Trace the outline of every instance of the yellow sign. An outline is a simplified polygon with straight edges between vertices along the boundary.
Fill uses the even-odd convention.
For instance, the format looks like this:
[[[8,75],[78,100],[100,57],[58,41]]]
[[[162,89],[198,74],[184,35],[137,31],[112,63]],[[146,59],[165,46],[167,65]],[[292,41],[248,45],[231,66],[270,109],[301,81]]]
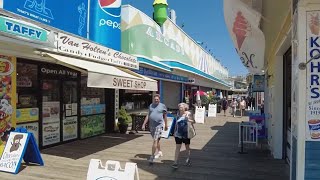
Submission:
[[[0,154],[2,154],[4,147],[5,144],[9,136],[10,130],[11,132],[15,126],[16,128],[16,59],[17,58],[8,56],[0,55],[0,82],[2,85],[0,88],[0,101],[1,105],[0,112],[0,147]]]
[[[34,121],[38,121],[39,119],[39,109],[37,108],[27,108],[25,109],[17,109],[16,115],[17,121],[17,123],[22,123]]]

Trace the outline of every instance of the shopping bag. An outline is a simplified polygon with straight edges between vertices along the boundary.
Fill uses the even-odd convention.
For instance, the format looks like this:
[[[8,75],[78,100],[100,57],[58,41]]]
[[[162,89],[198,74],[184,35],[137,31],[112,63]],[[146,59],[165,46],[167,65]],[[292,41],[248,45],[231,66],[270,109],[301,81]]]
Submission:
[[[188,139],[191,139],[196,136],[196,132],[194,127],[192,123],[190,122],[188,122]]]

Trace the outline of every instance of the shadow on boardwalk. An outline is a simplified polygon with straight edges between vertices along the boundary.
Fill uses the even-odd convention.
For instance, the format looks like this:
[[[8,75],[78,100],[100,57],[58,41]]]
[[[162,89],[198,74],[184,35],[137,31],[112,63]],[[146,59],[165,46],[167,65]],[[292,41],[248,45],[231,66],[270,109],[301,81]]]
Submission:
[[[104,134],[106,135],[102,135],[95,137],[76,141],[62,145],[42,150],[41,153],[44,154],[51,155],[68,158],[76,160],[98,152],[122,144],[140,137],[144,135],[140,135],[118,134]]]
[[[156,179],[200,179],[205,179],[209,180],[214,179],[220,180],[229,179],[239,180],[240,179],[252,179],[256,180],[261,179],[270,180],[268,179],[278,180],[276,179],[283,180],[289,179],[289,167],[284,160],[275,160],[270,156],[270,152],[265,149],[247,149],[248,154],[239,154],[238,141],[238,130],[239,122],[227,122],[222,126],[212,126],[210,130],[217,132],[202,149],[193,149],[191,153],[192,165],[191,167],[180,165],[178,169],[174,170],[170,167],[173,162],[167,160],[159,161],[150,166],[145,160],[140,160],[132,159],[130,160],[139,164],[139,168],[147,171],[158,176]],[[182,152],[180,158],[182,165],[186,157],[184,150]],[[148,155],[139,154],[136,156],[148,157]],[[193,139],[190,146],[196,143]],[[203,132],[199,136],[203,137]],[[213,134],[209,132],[205,132],[208,134]],[[197,127],[202,131],[202,128]],[[172,148],[174,151],[174,146]]]
[[[163,180],[177,179],[184,180],[192,179],[201,180],[251,180],[270,180],[285,180],[289,179],[289,169],[284,160],[274,160],[266,149],[254,149],[243,155],[238,154],[238,128],[239,122],[247,120],[247,117],[238,118],[226,117],[220,115],[216,118],[207,118],[205,124],[195,124],[197,135],[191,142],[192,151],[191,153],[192,163],[191,167],[184,166],[183,163],[186,158],[184,148],[182,150],[180,161],[182,165],[175,171],[171,167],[174,157],[175,145],[174,138],[165,139],[161,140],[161,146],[164,156],[156,161],[151,167],[146,159],[150,156],[151,146],[152,142],[149,133],[143,132],[133,135],[107,134],[83,140],[76,141],[66,144],[46,149],[41,151],[45,163],[45,167],[32,166],[28,166],[17,175],[5,174],[0,175],[1,179],[17,180],[24,179],[36,180],[59,179],[63,180],[86,179],[90,159],[100,159],[104,162],[107,160],[114,160],[122,162],[133,162],[137,163],[141,180]]]

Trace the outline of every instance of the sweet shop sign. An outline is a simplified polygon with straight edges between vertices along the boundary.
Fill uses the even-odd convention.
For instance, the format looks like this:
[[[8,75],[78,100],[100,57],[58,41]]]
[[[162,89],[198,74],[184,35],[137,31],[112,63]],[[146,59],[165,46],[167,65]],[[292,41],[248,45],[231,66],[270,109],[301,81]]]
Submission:
[[[320,58],[316,58],[307,64],[307,82],[306,87],[307,91],[306,117],[306,140],[311,141],[320,141]],[[320,53],[320,27],[319,25],[320,11],[308,11],[307,14],[307,27],[306,25],[307,33],[307,56],[306,61],[316,56]]]

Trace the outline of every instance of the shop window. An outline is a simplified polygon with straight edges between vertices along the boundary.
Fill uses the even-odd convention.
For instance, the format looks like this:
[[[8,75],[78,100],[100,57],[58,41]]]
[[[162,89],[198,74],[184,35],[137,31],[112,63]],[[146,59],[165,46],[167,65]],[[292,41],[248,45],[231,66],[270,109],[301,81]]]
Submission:
[[[93,88],[87,87],[87,78],[83,77],[81,79],[81,117],[80,121],[81,133],[81,139],[105,133],[105,114],[106,110],[105,95],[105,89],[101,88]]]
[[[121,106],[123,106],[129,111],[138,110],[147,109],[148,107],[152,102],[152,92],[148,91],[127,90],[126,90],[122,90],[124,91],[121,96]]]
[[[82,78],[81,83],[81,115],[87,115],[100,114],[104,114],[105,112],[105,92],[103,88],[93,88],[87,87],[87,80],[86,78]]]
[[[31,108],[38,107],[37,97],[38,87],[38,81],[37,72],[38,66],[34,64],[18,63],[17,64],[17,92],[18,98],[17,107],[18,109],[25,108]]]
[[[38,65],[19,62],[17,64],[17,77],[16,81],[17,89],[17,106],[16,115],[17,127],[21,127],[26,128],[28,132],[32,132],[36,140],[37,144],[39,144],[39,126],[38,122],[39,118],[38,97],[39,90],[38,79]]]
[[[43,80],[42,89],[43,96],[42,98],[43,102],[60,102],[60,81],[58,80]]]

